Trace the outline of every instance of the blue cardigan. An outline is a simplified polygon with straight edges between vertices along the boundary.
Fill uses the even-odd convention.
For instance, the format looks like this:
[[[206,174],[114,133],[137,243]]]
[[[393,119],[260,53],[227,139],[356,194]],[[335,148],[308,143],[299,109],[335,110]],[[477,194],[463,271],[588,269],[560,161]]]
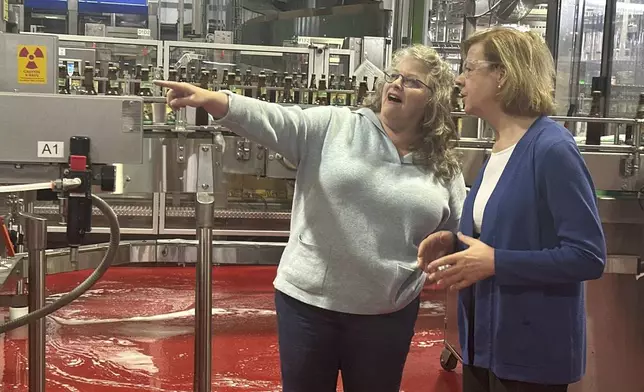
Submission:
[[[574,140],[568,130],[547,117],[539,117],[517,144],[501,177],[486,206],[479,239],[495,249],[495,275],[459,292],[458,312],[459,336],[465,364],[490,369],[498,378],[545,384],[568,384],[579,380],[585,372],[586,348],[584,289],[583,281],[599,278],[603,273],[606,256],[605,240],[598,212],[592,180]],[[473,204],[485,170],[484,164],[465,201],[459,231],[469,236],[473,236]]]

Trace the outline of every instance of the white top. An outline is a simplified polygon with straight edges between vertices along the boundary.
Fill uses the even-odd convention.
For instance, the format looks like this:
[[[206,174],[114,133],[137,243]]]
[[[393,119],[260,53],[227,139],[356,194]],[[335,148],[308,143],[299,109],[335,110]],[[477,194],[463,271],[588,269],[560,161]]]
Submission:
[[[476,233],[480,233],[484,216],[484,212],[488,201],[498,182],[509,160],[516,145],[516,144],[501,151],[494,153],[492,153],[484,172],[481,184],[475,199],[473,209],[474,228]]]

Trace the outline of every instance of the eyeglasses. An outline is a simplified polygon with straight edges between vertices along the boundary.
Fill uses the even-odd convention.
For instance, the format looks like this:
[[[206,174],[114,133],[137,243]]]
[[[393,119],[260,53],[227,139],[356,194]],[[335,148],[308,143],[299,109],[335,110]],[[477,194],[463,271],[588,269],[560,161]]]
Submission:
[[[384,72],[386,83],[392,83],[401,78],[402,82],[401,84],[405,87],[415,89],[420,89],[424,87],[431,90],[429,86],[423,82],[417,79],[413,78],[409,78],[401,74],[397,73],[391,73],[391,74]]]
[[[476,70],[495,65],[500,65],[497,63],[484,60],[472,60],[464,62],[463,67],[462,73],[466,79]]]

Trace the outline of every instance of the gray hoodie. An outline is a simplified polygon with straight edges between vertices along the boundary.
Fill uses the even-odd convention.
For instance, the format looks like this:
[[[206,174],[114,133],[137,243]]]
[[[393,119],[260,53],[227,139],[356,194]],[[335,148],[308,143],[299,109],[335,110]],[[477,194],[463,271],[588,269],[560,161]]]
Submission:
[[[443,184],[431,174],[412,164],[412,154],[401,157],[372,110],[364,108],[352,112],[349,108],[325,106],[303,110],[296,106],[286,107],[226,92],[230,96],[228,114],[217,122],[233,131],[278,152],[298,166],[289,240],[281,259],[274,285],[277,290],[305,303],[333,311],[357,314],[383,314],[396,311],[406,306],[420,293],[427,276],[416,267],[418,245],[428,235],[437,230],[457,231],[466,190],[461,174],[447,184]]]

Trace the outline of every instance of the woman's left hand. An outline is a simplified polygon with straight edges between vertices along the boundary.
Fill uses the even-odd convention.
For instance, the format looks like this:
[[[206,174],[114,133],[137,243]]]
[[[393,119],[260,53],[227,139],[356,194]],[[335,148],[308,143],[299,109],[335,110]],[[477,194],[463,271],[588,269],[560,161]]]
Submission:
[[[467,287],[479,281],[494,275],[495,271],[494,262],[494,249],[481,241],[465,235],[458,233],[458,239],[469,247],[465,250],[442,257],[432,262],[427,266],[426,270],[429,274],[428,279],[432,282],[436,282],[440,288],[447,287],[453,290],[460,290]]]

